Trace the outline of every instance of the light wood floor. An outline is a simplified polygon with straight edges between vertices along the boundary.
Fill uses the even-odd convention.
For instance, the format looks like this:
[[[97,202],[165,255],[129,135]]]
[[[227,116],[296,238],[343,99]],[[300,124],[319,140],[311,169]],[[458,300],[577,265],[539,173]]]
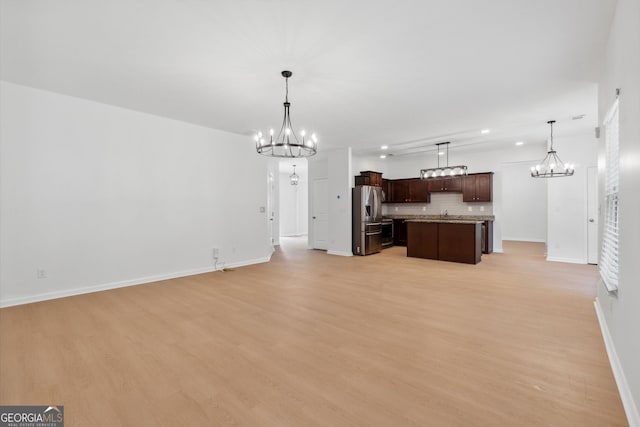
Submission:
[[[627,426],[593,307],[598,272],[591,266],[545,262],[541,244],[505,242],[505,254],[485,255],[477,266],[404,257],[405,248],[396,247],[370,257],[340,257],[305,249],[298,240],[287,239],[271,263],[50,301],[0,310],[0,404],[64,404],[67,426],[161,425],[334,426]]]

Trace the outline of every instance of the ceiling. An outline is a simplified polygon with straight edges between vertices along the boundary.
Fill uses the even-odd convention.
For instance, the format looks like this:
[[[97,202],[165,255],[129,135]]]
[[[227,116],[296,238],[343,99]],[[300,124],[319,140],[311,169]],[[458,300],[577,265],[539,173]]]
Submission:
[[[389,151],[398,155],[435,148],[433,144],[447,140],[455,144],[512,144],[516,141],[541,142],[548,137],[547,119],[556,119],[555,134],[591,131],[597,123],[596,83],[616,0],[341,0],[310,1],[306,0],[55,0],[1,0],[0,72],[3,80],[128,108],[249,136],[258,129],[280,128],[285,85],[280,73],[284,68],[294,72],[289,84],[293,127],[317,131],[320,150],[350,145],[356,153],[378,154],[381,145],[390,145]],[[570,119],[585,113],[583,120]]]

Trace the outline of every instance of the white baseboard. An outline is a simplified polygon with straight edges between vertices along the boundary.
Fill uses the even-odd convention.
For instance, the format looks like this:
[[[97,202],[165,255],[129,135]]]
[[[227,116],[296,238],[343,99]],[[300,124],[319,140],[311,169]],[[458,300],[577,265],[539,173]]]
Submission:
[[[503,242],[504,241],[513,241],[528,242],[541,243],[545,243],[546,241],[545,239],[527,238],[520,238],[506,237],[502,237]]]
[[[640,413],[637,408],[616,351],[615,347],[608,329],[604,315],[600,306],[599,300],[597,297],[594,303],[596,312],[609,360],[619,392],[627,418],[630,427],[640,427]]]
[[[327,250],[327,254],[331,255],[346,256],[353,256],[353,253],[351,252],[341,251]]]
[[[271,255],[267,257],[249,260],[245,260],[232,263],[221,263],[216,267],[208,267],[158,275],[150,276],[98,285],[62,290],[23,297],[4,299],[0,299],[0,308],[26,304],[48,300],[61,298],[89,293],[108,290],[154,282],[205,273],[221,270],[224,268],[236,268],[270,261]]]
[[[547,256],[545,261],[558,262],[568,263],[581,264],[587,264],[586,260],[583,259],[571,258],[551,257]]]
[[[504,253],[504,251],[502,247],[498,248],[494,247],[493,252],[494,253]]]

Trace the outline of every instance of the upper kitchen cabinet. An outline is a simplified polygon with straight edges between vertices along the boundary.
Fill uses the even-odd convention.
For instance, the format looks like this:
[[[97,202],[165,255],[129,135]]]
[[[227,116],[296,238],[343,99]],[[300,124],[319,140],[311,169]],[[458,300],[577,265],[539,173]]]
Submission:
[[[423,202],[421,203],[429,202],[430,198],[428,190],[428,185],[427,181],[416,178],[411,179],[401,179],[388,181],[389,183],[389,192],[391,193],[391,197],[387,197],[387,201],[393,203],[407,203],[411,202],[418,203]]]
[[[428,189],[428,182],[422,179],[417,178],[409,180],[409,202],[430,202],[430,197]]]
[[[359,176],[355,177],[355,186],[364,185],[378,186],[380,187],[383,185],[382,174],[383,173],[371,171],[361,171]]]
[[[399,180],[390,180],[389,183],[391,196],[389,202],[394,203],[401,203],[409,201],[409,179],[401,179]]]
[[[392,198],[391,186],[391,182],[387,179],[382,179],[382,188],[383,196],[382,194],[383,199],[383,203],[387,202],[391,202]]]
[[[462,177],[462,184],[463,202],[492,202],[492,182],[493,172],[488,173],[472,174]]]
[[[458,192],[458,193],[462,191],[462,177],[444,177],[442,178],[431,178],[427,180],[428,184],[428,191],[431,192]]]

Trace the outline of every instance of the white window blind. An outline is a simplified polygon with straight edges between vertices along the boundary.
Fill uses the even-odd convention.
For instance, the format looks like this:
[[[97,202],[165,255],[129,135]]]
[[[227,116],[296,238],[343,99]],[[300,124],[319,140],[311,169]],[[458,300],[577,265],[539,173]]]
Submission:
[[[601,277],[606,287],[610,292],[618,289],[618,251],[619,229],[619,127],[618,101],[617,98],[604,120],[605,136],[605,170],[604,203],[604,218],[602,248],[599,264]]]

